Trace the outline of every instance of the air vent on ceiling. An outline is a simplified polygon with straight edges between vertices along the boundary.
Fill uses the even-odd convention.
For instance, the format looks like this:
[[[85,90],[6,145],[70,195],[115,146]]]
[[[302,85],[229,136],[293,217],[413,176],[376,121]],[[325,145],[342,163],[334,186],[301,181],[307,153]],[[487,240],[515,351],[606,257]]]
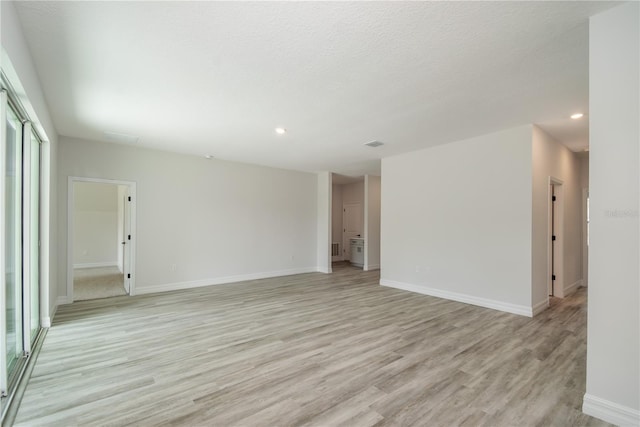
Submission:
[[[371,141],[364,144],[365,146],[374,147],[378,147],[384,145],[384,143],[380,141],[374,140],[375,141]]]
[[[134,143],[138,142],[139,138],[139,137],[132,135],[114,132],[106,131],[104,133],[107,139],[114,142],[123,143]]]

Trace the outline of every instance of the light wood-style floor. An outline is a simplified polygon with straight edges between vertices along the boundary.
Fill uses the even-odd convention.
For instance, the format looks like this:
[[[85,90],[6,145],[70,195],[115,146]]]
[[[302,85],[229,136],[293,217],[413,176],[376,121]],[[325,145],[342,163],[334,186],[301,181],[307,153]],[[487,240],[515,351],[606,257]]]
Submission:
[[[379,286],[379,272],[366,272],[341,265],[330,275],[315,273],[151,295],[84,301],[60,307],[46,340],[16,418],[16,425],[81,426],[107,425],[254,426],[314,425],[319,426],[421,425],[430,426],[597,426],[606,424],[582,414],[580,407],[585,388],[586,292],[582,290],[533,319]]]

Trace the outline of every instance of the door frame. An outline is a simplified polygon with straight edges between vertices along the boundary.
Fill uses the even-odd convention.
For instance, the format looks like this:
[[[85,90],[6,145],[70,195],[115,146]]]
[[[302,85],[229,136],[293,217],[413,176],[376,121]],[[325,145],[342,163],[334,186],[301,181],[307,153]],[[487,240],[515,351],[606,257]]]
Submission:
[[[547,273],[548,295],[563,298],[564,296],[563,252],[564,240],[564,223],[563,219],[564,215],[564,192],[563,181],[555,177],[549,176],[548,187],[548,219],[547,246],[548,250],[547,265]],[[551,237],[552,229],[556,236],[555,245],[552,250],[553,241]],[[553,205],[552,197],[554,193],[553,188],[555,186],[556,206]],[[555,270],[556,276],[555,284],[553,283],[552,276]]]
[[[130,229],[132,238],[130,241],[130,269],[129,296],[135,295],[135,269],[136,265],[135,261],[137,237],[136,228],[136,182],[119,180],[95,178],[68,176],[68,185],[67,226],[67,297],[65,303],[69,304],[74,301],[73,296],[73,262],[74,222],[74,203],[75,199],[74,188],[74,184],[78,182],[109,184],[127,186],[129,194],[131,198]]]
[[[582,188],[582,253],[583,273],[582,286],[587,287],[588,285],[588,270],[589,248],[588,242],[589,238],[589,221],[588,208],[589,192],[589,188]]]

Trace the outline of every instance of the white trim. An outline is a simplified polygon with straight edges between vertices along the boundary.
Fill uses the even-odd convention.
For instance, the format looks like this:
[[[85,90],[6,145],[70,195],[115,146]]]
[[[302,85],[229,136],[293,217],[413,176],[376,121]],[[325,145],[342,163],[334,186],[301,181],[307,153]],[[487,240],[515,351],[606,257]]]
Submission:
[[[547,253],[547,294],[553,287],[553,296],[564,297],[564,203],[564,181],[552,176],[548,176],[548,191],[547,202],[548,212]],[[553,208],[552,193],[551,186],[555,186],[557,191],[555,193],[557,205]],[[551,237],[551,230],[553,230],[556,236],[554,251],[551,250],[553,243]],[[552,277],[553,273],[552,268],[552,263],[556,274],[555,286],[553,283]],[[552,228],[552,223],[555,219],[556,230]],[[552,260],[552,252],[555,259],[556,260]]]
[[[581,285],[582,287],[582,279],[580,279],[568,286],[563,289],[563,296],[566,297],[570,295],[576,291]]]
[[[363,242],[363,263],[361,266],[364,272],[369,270],[368,260],[369,254],[368,255],[369,235],[368,229],[369,217],[369,189],[368,191],[369,183],[369,176],[365,174],[364,179],[363,211],[363,232],[362,234],[364,239]]]
[[[85,269],[89,268],[110,267],[117,267],[117,261],[112,261],[108,262],[101,262],[91,263],[73,264],[73,269]]]
[[[130,181],[70,176],[69,175],[67,193],[68,197],[67,204],[67,290],[66,300],[68,304],[73,302],[73,253],[74,229],[73,225],[74,221],[74,182],[87,182],[118,185],[124,185],[128,187],[128,193],[131,198],[130,227],[132,238],[130,242],[130,276],[129,295],[135,295],[135,268],[136,244],[137,240],[136,225],[136,207],[137,201],[136,186],[136,182]]]
[[[364,268],[364,272],[365,271],[379,270],[380,269],[380,265],[378,264],[373,264],[372,265],[368,265]]]
[[[32,156],[33,156],[31,143],[32,131],[31,122],[27,121],[22,123],[22,144],[23,156],[22,161],[23,165],[22,176],[22,237],[22,269],[23,273],[22,286],[22,308],[23,324],[22,328],[23,348],[25,352],[30,354],[32,350],[31,346],[32,342],[31,284],[33,279],[31,276],[32,270],[31,243],[32,243],[32,224],[31,217],[32,213],[31,198],[31,177]],[[37,312],[38,326],[40,323],[40,313]],[[38,282],[38,291],[40,285]]]
[[[589,188],[583,188],[582,191],[582,257],[582,261],[583,265],[582,272],[582,286],[588,287],[588,253],[589,249],[588,242],[588,232],[587,209],[587,203],[589,196]]]
[[[540,313],[546,310],[549,306],[549,301],[548,296],[546,299],[538,303],[533,306],[532,311],[533,316],[535,316]]]
[[[57,311],[58,305],[57,305],[50,311],[51,315],[49,316],[43,317],[41,320],[41,327],[44,328],[50,328],[52,324],[52,321]]]
[[[465,303],[506,312],[533,318],[533,312],[531,307],[513,304],[459,293],[441,290],[424,286],[399,282],[385,279],[380,279],[380,285],[408,291]]]
[[[333,173],[328,171],[328,209],[327,216],[328,214],[327,243],[327,264],[326,268],[328,271],[328,273],[332,273],[332,237],[333,205]]]
[[[0,276],[4,282],[6,276],[5,249],[5,241],[6,221],[5,212],[6,190],[6,149],[7,145],[6,140],[6,123],[7,101],[7,92],[3,90],[0,93],[0,139],[3,143],[0,143],[0,199],[3,203],[0,209]],[[2,339],[0,339],[0,354],[2,354],[3,360],[0,364],[0,395],[4,395],[8,392],[7,363],[4,362],[4,358],[7,353],[7,345],[4,336],[7,327],[6,310],[6,292],[3,285],[0,295],[0,331],[2,331]]]
[[[52,321],[51,317],[47,317],[49,316],[42,318],[41,323],[41,327],[44,328],[50,328],[52,323]]]
[[[308,273],[316,272],[320,271],[318,267],[309,267],[305,268],[300,268],[285,270],[240,275],[190,281],[170,283],[148,286],[140,286],[137,290],[138,295],[164,292],[194,288],[232,283],[253,280]]]
[[[312,271],[317,272],[328,274],[331,274],[332,272],[332,268],[325,267],[321,266],[319,266]],[[294,274],[298,274],[296,273],[291,273]],[[274,276],[269,276],[272,277]]]
[[[56,306],[55,311],[57,311],[57,307],[60,305],[70,304],[73,302],[66,296],[59,296],[56,301]]]
[[[40,319],[52,319],[55,312],[55,308],[51,309],[50,305],[52,297],[51,293],[50,268],[50,242],[51,224],[50,220],[51,216],[51,189],[52,185],[51,178],[51,166],[52,162],[51,153],[51,143],[42,140],[40,148],[40,234]],[[43,324],[45,320],[40,320]],[[55,287],[57,284],[53,281]]]
[[[621,426],[640,426],[640,411],[600,398],[586,393],[584,396],[582,409],[585,414],[598,418],[607,422]]]

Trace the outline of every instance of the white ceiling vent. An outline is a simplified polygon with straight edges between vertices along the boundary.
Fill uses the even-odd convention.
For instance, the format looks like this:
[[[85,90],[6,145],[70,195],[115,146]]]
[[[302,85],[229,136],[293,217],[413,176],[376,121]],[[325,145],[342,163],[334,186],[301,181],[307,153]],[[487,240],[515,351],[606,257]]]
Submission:
[[[115,132],[105,131],[104,134],[108,140],[119,143],[138,143],[139,137],[137,136]]]
[[[374,140],[375,141],[371,141],[364,144],[365,146],[374,147],[378,147],[384,145],[384,143],[380,141]]]

